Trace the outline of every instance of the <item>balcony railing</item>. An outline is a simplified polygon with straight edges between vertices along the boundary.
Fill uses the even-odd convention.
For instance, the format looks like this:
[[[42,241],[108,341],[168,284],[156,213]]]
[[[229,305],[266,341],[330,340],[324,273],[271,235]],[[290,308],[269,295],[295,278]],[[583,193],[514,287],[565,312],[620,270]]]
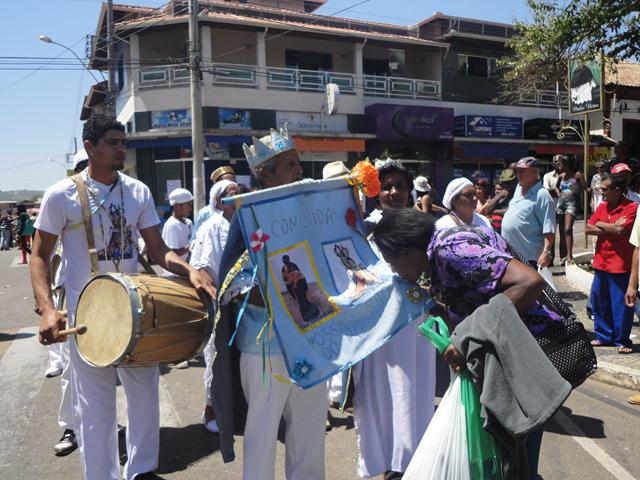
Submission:
[[[221,85],[238,86],[252,88],[258,88],[257,71],[257,67],[245,65],[229,64],[216,63],[212,65],[211,69],[205,69],[205,71],[213,75],[213,85]]]
[[[356,78],[354,74],[321,71],[271,67],[267,69],[266,88],[271,89],[316,92],[323,92],[328,83],[336,83],[340,88],[341,93],[346,94],[356,94],[356,89],[355,82]]]
[[[434,99],[440,99],[440,82],[432,80],[425,80],[382,76],[364,75],[364,95],[392,98]]]
[[[541,91],[537,91],[529,95],[521,95],[519,99],[518,104],[522,105],[533,106],[556,107],[568,108],[568,96],[567,92],[560,92],[558,96],[554,90],[543,90]],[[557,104],[559,99],[559,105]]]
[[[181,67],[171,66],[159,66],[155,67],[142,68],[139,73],[139,82],[141,87],[170,87],[176,85],[184,85],[189,83],[190,79],[190,73],[188,68],[180,66]]]
[[[334,83],[338,85],[342,94],[355,95],[358,88],[362,88],[364,96],[371,96],[391,98],[440,99],[440,81],[383,76],[365,75],[359,83],[355,74],[284,68],[268,67],[264,74],[259,73],[257,66],[233,64],[214,63],[205,67],[204,71],[213,77],[212,85],[251,88],[259,88],[258,75],[265,75],[265,85],[267,89],[303,92],[324,92],[327,83]],[[140,88],[167,87],[189,83],[189,71],[186,67],[159,66],[140,69]]]

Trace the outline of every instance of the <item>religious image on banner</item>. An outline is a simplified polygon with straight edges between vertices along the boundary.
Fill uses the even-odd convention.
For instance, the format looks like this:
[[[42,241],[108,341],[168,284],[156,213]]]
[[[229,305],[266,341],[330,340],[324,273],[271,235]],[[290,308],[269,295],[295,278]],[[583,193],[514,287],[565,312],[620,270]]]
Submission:
[[[366,292],[368,287],[381,281],[375,274],[367,270],[363,262],[360,258],[351,239],[347,238],[336,241],[323,244],[323,251],[331,272],[331,277],[335,286],[337,291],[343,291],[345,296],[353,301],[357,300]]]
[[[270,272],[272,279],[278,286],[279,299],[287,313],[301,332],[306,332],[323,323],[337,314],[339,310],[336,305],[331,302],[323,287],[312,257],[307,241],[279,250],[269,255]]]

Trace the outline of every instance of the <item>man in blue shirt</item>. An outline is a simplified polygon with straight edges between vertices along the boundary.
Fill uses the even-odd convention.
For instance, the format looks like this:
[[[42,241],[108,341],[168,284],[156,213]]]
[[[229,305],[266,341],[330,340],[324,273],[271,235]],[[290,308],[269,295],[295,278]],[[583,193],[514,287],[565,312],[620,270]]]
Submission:
[[[538,168],[540,163],[533,157],[526,157],[519,160],[516,165],[516,172],[518,180],[518,185],[503,219],[502,228],[502,235],[513,248],[530,264],[545,267],[549,265],[551,260],[550,254],[555,234],[556,215],[554,202],[550,194],[542,185]]]

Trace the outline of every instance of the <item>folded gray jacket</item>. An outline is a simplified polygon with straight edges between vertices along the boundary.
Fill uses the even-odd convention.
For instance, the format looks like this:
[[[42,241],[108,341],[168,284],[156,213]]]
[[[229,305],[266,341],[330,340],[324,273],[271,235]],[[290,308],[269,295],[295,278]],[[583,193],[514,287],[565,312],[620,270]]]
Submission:
[[[539,429],[560,407],[571,391],[571,385],[563,379],[548,359],[522,321],[513,303],[503,294],[498,294],[487,304],[479,307],[455,328],[451,339],[454,346],[466,359],[466,364],[480,393],[485,429],[492,431],[492,422],[498,422],[509,436],[518,437]]]

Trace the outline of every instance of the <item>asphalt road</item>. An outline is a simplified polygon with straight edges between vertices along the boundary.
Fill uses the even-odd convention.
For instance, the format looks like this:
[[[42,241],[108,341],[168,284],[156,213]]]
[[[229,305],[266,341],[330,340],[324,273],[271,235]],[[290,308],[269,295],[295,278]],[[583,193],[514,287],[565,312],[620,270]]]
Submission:
[[[27,269],[17,265],[18,253],[0,251],[0,404],[4,408],[0,419],[0,478],[15,478],[80,479],[81,473],[78,452],[62,458],[53,456],[52,447],[62,433],[56,423],[59,395],[59,379],[44,379],[47,362],[47,351],[37,344],[37,317],[31,310],[33,304]],[[634,392],[589,380],[574,392],[546,428],[542,448],[540,467],[541,477],[545,479],[623,480],[640,478],[640,457],[635,450],[640,443],[640,408],[626,404],[626,398]],[[237,461],[230,464],[223,464],[217,448],[217,437],[206,432],[200,422],[204,397],[202,386],[203,363],[193,363],[185,370],[163,368],[161,379],[161,456],[157,476],[165,479],[241,478],[242,438],[238,437],[236,443]],[[351,416],[333,410],[334,428],[326,435],[326,458],[327,480],[356,479],[356,434]],[[284,478],[284,445],[279,441],[276,478]],[[445,368],[439,376],[439,392],[444,391],[448,378]],[[126,422],[122,392],[119,392],[120,422]]]

